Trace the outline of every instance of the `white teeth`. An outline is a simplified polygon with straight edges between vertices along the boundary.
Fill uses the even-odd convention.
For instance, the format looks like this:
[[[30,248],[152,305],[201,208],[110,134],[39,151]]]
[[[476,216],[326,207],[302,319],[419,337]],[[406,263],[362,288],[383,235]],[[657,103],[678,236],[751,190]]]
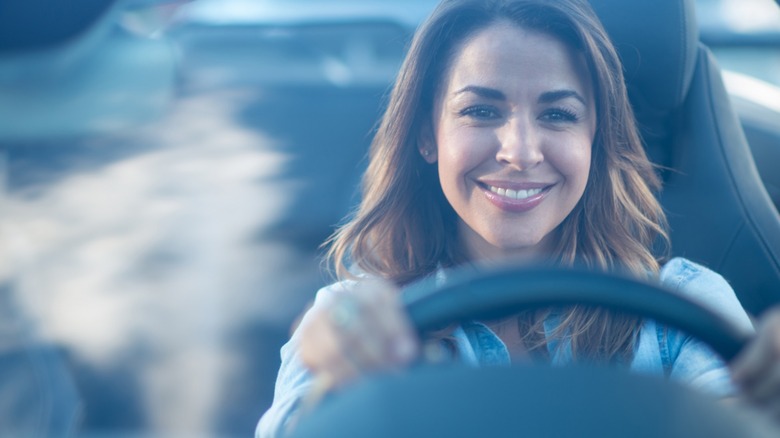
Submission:
[[[503,196],[514,199],[525,199],[529,197],[534,196],[542,192],[541,188],[525,190],[520,190],[506,189],[493,186],[489,186],[491,192],[496,193],[500,196]]]

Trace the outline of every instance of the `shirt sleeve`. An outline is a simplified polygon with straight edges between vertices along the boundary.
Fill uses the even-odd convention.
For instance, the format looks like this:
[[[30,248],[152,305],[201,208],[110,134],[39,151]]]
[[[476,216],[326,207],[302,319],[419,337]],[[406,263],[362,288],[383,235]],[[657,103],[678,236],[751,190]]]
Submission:
[[[662,356],[668,373],[672,379],[720,397],[735,396],[736,390],[732,382],[728,368],[724,361],[703,342],[679,331],[659,326],[658,333]],[[722,276],[704,267],[682,258],[675,258],[665,265],[661,272],[661,281],[663,285],[710,310],[744,331],[752,333],[753,327],[749,317],[739,302],[733,290]]]
[[[299,408],[302,400],[313,384],[313,379],[311,374],[302,363],[299,353],[299,340],[296,331],[288,342],[281,348],[281,363],[275,387],[273,403],[261,418],[257,426],[255,434],[256,438],[270,438],[283,436]]]
[[[665,331],[660,336],[666,337],[666,345],[662,347],[662,354],[667,353],[669,358],[671,379],[709,394],[723,398],[736,395],[736,389],[731,380],[730,374],[726,365],[706,344],[678,331],[670,329],[661,329]]]
[[[342,281],[323,288],[317,292],[314,304],[310,310],[306,312],[300,324],[289,340],[280,350],[281,363],[275,386],[274,397],[271,407],[264,414],[259,421],[255,433],[255,438],[274,438],[284,436],[295,421],[300,409],[302,401],[311,389],[314,383],[313,376],[304,365],[300,357],[300,327],[305,324],[306,318],[314,308],[326,301],[335,289],[348,287],[354,282],[348,281]]]

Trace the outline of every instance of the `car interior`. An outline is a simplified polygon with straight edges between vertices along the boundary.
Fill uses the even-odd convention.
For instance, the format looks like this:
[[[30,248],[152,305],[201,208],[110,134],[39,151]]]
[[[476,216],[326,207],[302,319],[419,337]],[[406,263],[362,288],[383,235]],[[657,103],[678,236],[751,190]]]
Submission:
[[[722,80],[720,69],[698,33],[694,0],[590,0],[622,57],[630,96],[649,155],[658,166],[665,186],[659,195],[671,225],[671,256],[683,256],[723,274],[748,312],[755,317],[780,301],[780,218],[776,163],[780,163],[780,150],[768,120],[740,120]],[[376,436],[380,430],[393,437],[409,434],[441,434],[440,425],[448,423],[463,435],[487,433],[455,422],[456,411],[483,404],[487,412],[490,399],[481,400],[482,386],[512,398],[520,388],[541,395],[555,386],[566,387],[566,397],[549,397],[541,404],[512,399],[523,406],[571,412],[572,428],[596,419],[607,425],[600,436],[620,436],[626,423],[642,424],[647,436],[739,436],[739,422],[690,392],[602,369],[558,373],[545,368],[531,368],[522,376],[514,370],[492,370],[478,377],[470,369],[432,370],[420,367],[410,377],[370,382],[341,401],[335,398],[298,430],[298,436],[322,436],[324,429],[337,436]],[[289,191],[295,192],[282,219],[257,232],[254,238],[281,241],[315,258],[320,244],[354,202],[357,185],[372,122],[380,116],[386,77],[366,71],[365,80],[350,81],[335,60],[327,71],[336,86],[320,87],[314,82],[291,98],[288,72],[273,65],[252,78],[274,84],[237,114],[242,123],[258,125],[294,153],[277,172],[290,180]],[[58,347],[39,343],[18,315],[11,299],[13,284],[0,283],[0,341],[0,408],[0,432],[10,430],[12,435],[77,435],[86,415],[88,426],[100,428],[121,416],[130,425],[137,412],[115,408],[132,405],[139,393],[115,391],[104,383],[132,385],[122,374],[100,373],[84,377],[91,369],[74,379],[72,366]],[[308,73],[318,68],[312,60],[329,55],[306,52],[309,39],[340,47],[342,36],[323,27],[302,25],[298,30],[307,37],[298,39],[282,28],[241,26],[231,29],[182,26],[172,31],[181,51],[178,60],[161,41],[149,42],[154,58],[129,58],[117,68],[117,60],[130,52],[115,52],[113,46],[99,46],[105,63],[94,64],[103,76],[126,77],[153,70],[143,88],[121,89],[126,100],[108,99],[95,107],[123,113],[120,118],[136,122],[159,114],[162,100],[169,98],[177,67],[188,69],[181,94],[219,86],[231,79],[211,67],[222,62],[219,56],[302,50],[308,55],[296,61]],[[62,1],[72,13],[72,21],[56,20],[57,14],[35,16],[49,0],[13,0],[15,14],[0,14],[0,76],[10,74],[3,67],[4,56],[56,46],[79,36],[112,11],[108,1]],[[73,103],[80,93],[97,98],[101,85],[78,79],[76,70],[65,75],[42,75],[50,87],[31,94],[36,100],[28,109],[0,102],[0,114],[36,121],[0,127],[0,150],[4,133],[14,135],[49,129],[67,134],[97,128],[79,119],[34,117],[35,106],[70,114],[72,106],[54,107],[48,99],[67,79]],[[234,399],[223,408],[232,412],[222,418],[231,432],[257,420],[272,391],[272,381],[261,387],[238,382]],[[248,349],[266,369],[246,372],[264,377],[275,374],[278,347],[288,335],[286,328],[274,330],[272,343],[247,329],[242,343],[228,346]],[[368,22],[382,43],[382,69],[393,70],[409,30],[393,24]],[[701,429],[681,423],[663,431],[645,419],[660,417],[669,406],[679,406],[702,420]],[[431,396],[450,385],[461,395],[447,395],[453,404],[441,416],[431,415],[423,425],[415,409],[441,402]],[[356,430],[338,432],[344,417],[354,417],[356,408],[370,412]],[[626,409],[624,399],[647,393],[646,412]],[[246,35],[267,33],[272,44],[245,45]],[[599,393],[606,401],[598,407],[587,394],[599,385],[610,388]],[[319,119],[323,124],[295,130],[298,119]],[[625,423],[610,423],[609,411],[623,413]],[[306,196],[314,190],[335,194],[331,198]],[[290,297],[290,307],[301,306],[304,298]],[[540,415],[540,428],[557,421]],[[343,29],[362,27],[365,23],[340,23]],[[353,129],[340,129],[345,115]],[[157,0],[134,0],[127,3],[152,4]],[[309,271],[299,270],[299,278],[308,280]],[[553,399],[563,399],[567,405],[555,407]],[[350,53],[365,56],[359,46]],[[489,415],[513,413],[495,409]],[[297,148],[317,144],[316,150]],[[318,285],[305,283],[312,293]],[[320,106],[306,105],[313,98]],[[79,396],[89,397],[87,407]]]
[[[763,186],[743,132],[723,84],[720,71],[708,49],[698,41],[694,1],[650,0],[627,2],[619,0],[594,0],[590,1],[614,41],[624,63],[629,92],[649,155],[663,170],[664,188],[660,196],[671,225],[672,254],[704,263],[719,272],[730,282],[747,311],[756,316],[780,300],[780,216]],[[341,436],[359,436],[369,432],[378,436],[425,436],[445,430],[459,436],[482,433],[550,433],[552,428],[562,436],[621,436],[628,426],[649,436],[740,436],[739,421],[707,409],[716,408],[697,398],[686,407],[688,396],[676,393],[683,388],[641,389],[640,379],[615,383],[620,373],[613,373],[605,380],[591,369],[563,371],[526,367],[521,370],[470,370],[454,367],[443,370],[422,368],[405,380],[395,376],[377,380],[336,397],[302,421],[294,436],[307,438],[327,429]],[[654,405],[674,406],[648,423],[647,418],[634,418],[620,407],[630,398],[635,412]],[[696,430],[668,419],[669,412],[680,410],[703,428]],[[558,412],[567,419],[561,427],[546,413]],[[616,386],[628,392],[620,395],[611,391]],[[366,414],[355,420],[356,409]],[[581,396],[598,392],[595,399]]]
[[[619,1],[595,0],[591,2],[616,45],[623,60],[631,99],[649,155],[663,170],[664,186],[660,198],[668,215],[671,231],[672,254],[698,261],[722,274],[733,287],[747,312],[757,315],[780,300],[780,224],[777,211],[762,183],[742,129],[724,86],[719,69],[708,49],[699,42],[694,1],[636,1],[629,5]]]

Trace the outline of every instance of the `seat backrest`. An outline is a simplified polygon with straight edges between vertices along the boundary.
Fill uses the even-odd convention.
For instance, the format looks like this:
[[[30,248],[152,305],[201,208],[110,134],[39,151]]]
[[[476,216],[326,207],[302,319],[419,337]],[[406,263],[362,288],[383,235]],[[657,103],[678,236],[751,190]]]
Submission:
[[[780,302],[780,217],[762,183],[743,132],[722,81],[720,70],[708,49],[700,43],[693,0],[590,0],[617,48],[623,61],[630,96],[648,152],[656,163],[663,166],[664,190],[659,196],[670,220],[672,253],[703,264],[722,274],[735,290],[743,305],[750,313],[757,315],[771,305]]]

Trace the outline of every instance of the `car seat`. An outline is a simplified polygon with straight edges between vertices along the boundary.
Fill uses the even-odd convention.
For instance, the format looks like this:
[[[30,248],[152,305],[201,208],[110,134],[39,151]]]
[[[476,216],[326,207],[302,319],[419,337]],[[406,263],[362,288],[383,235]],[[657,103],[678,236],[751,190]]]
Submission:
[[[744,307],[755,316],[780,301],[780,217],[762,183],[742,129],[723,84],[720,70],[708,48],[699,42],[694,0],[591,0],[591,4],[614,42],[623,61],[629,93],[649,156],[661,167],[664,186],[660,199],[669,219],[673,256],[682,256],[703,264],[722,274],[735,290]]]

